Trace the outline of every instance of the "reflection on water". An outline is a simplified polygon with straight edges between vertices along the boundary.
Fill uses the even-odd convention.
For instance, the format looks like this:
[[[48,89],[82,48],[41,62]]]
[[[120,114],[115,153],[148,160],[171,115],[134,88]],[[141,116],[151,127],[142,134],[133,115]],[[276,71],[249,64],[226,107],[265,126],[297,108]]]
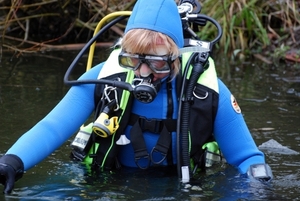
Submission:
[[[130,169],[123,169],[117,173],[106,172],[96,177],[87,176],[82,165],[70,161],[69,156],[71,139],[40,164],[28,171],[21,180],[17,182],[13,193],[9,196],[0,195],[0,200],[154,200],[298,200],[300,183],[299,155],[264,149],[267,160],[273,170],[274,180],[271,184],[263,184],[256,182],[250,182],[237,173],[235,169],[226,165],[209,170],[206,174],[199,175],[198,179],[191,182],[192,188],[180,183],[175,173],[168,172],[168,175],[158,170],[140,171],[134,171]],[[299,66],[293,67],[282,64],[277,66],[267,65],[259,62],[238,64],[230,64],[225,60],[217,60],[216,64],[221,78],[229,87],[237,99],[254,138],[258,145],[272,139],[292,150],[300,152],[299,119],[300,89]],[[69,53],[48,53],[44,55],[34,55],[17,58],[3,57],[0,66],[0,155],[4,153],[21,134],[27,130],[48,113],[64,95],[68,88],[62,82],[65,71],[75,56]],[[75,71],[76,76],[84,71],[84,63],[80,63],[81,70]]]

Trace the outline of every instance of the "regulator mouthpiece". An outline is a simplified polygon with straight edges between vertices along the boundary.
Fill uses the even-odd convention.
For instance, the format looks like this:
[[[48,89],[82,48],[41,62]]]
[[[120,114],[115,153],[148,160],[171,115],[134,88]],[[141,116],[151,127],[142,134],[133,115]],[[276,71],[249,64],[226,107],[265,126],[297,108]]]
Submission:
[[[160,87],[160,81],[159,81],[152,83],[153,77],[154,77],[153,74],[151,74],[147,77],[137,78],[133,79],[133,80],[132,84],[134,89],[133,90],[134,97],[138,100],[144,103],[148,103],[152,102],[155,98]]]

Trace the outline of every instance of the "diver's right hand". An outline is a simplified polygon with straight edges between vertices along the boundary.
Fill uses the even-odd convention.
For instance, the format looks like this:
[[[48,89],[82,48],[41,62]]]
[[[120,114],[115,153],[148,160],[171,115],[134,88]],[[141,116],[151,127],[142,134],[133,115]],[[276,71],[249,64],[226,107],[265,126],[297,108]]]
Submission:
[[[3,156],[0,158],[0,184],[1,182],[4,186],[4,190],[3,193],[6,194],[10,194],[14,186],[15,181],[16,181],[22,177],[24,172],[24,166],[22,160],[17,156],[12,154],[8,154]]]

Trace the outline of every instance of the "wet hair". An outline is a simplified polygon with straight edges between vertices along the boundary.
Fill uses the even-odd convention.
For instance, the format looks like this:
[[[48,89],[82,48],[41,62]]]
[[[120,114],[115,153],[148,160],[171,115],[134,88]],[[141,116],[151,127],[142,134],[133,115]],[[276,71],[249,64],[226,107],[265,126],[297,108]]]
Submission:
[[[129,53],[136,54],[149,54],[149,50],[153,50],[155,53],[156,49],[156,45],[157,45],[155,41],[162,41],[164,45],[167,49],[169,53],[169,54],[174,60],[174,61],[171,66],[172,70],[171,71],[171,78],[174,78],[178,73],[180,69],[180,62],[178,57],[180,53],[178,47],[172,39],[166,35],[162,33],[145,29],[132,29],[127,32],[124,36],[122,40],[121,45],[123,50]]]

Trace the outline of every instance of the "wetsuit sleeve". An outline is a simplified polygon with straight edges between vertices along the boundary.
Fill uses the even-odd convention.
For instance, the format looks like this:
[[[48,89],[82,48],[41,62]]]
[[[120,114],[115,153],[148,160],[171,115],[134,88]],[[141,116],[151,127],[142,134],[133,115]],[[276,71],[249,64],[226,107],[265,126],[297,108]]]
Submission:
[[[257,147],[253,139],[241,113],[236,112],[233,107],[231,103],[231,93],[227,87],[225,86],[223,82],[219,80],[219,105],[215,121],[214,128],[214,132],[215,138],[228,163],[238,168],[240,173],[246,173],[250,165],[260,163],[265,163],[264,155]]]
[[[63,144],[71,135],[75,133],[91,114],[94,108],[94,92],[95,84],[86,84],[84,85],[72,86],[64,97],[52,110],[52,111],[28,131],[21,136],[17,141],[7,152],[7,154],[14,154],[21,158],[24,164],[24,169],[27,170],[40,162]],[[79,79],[96,79],[103,65],[99,64],[81,76]]]

